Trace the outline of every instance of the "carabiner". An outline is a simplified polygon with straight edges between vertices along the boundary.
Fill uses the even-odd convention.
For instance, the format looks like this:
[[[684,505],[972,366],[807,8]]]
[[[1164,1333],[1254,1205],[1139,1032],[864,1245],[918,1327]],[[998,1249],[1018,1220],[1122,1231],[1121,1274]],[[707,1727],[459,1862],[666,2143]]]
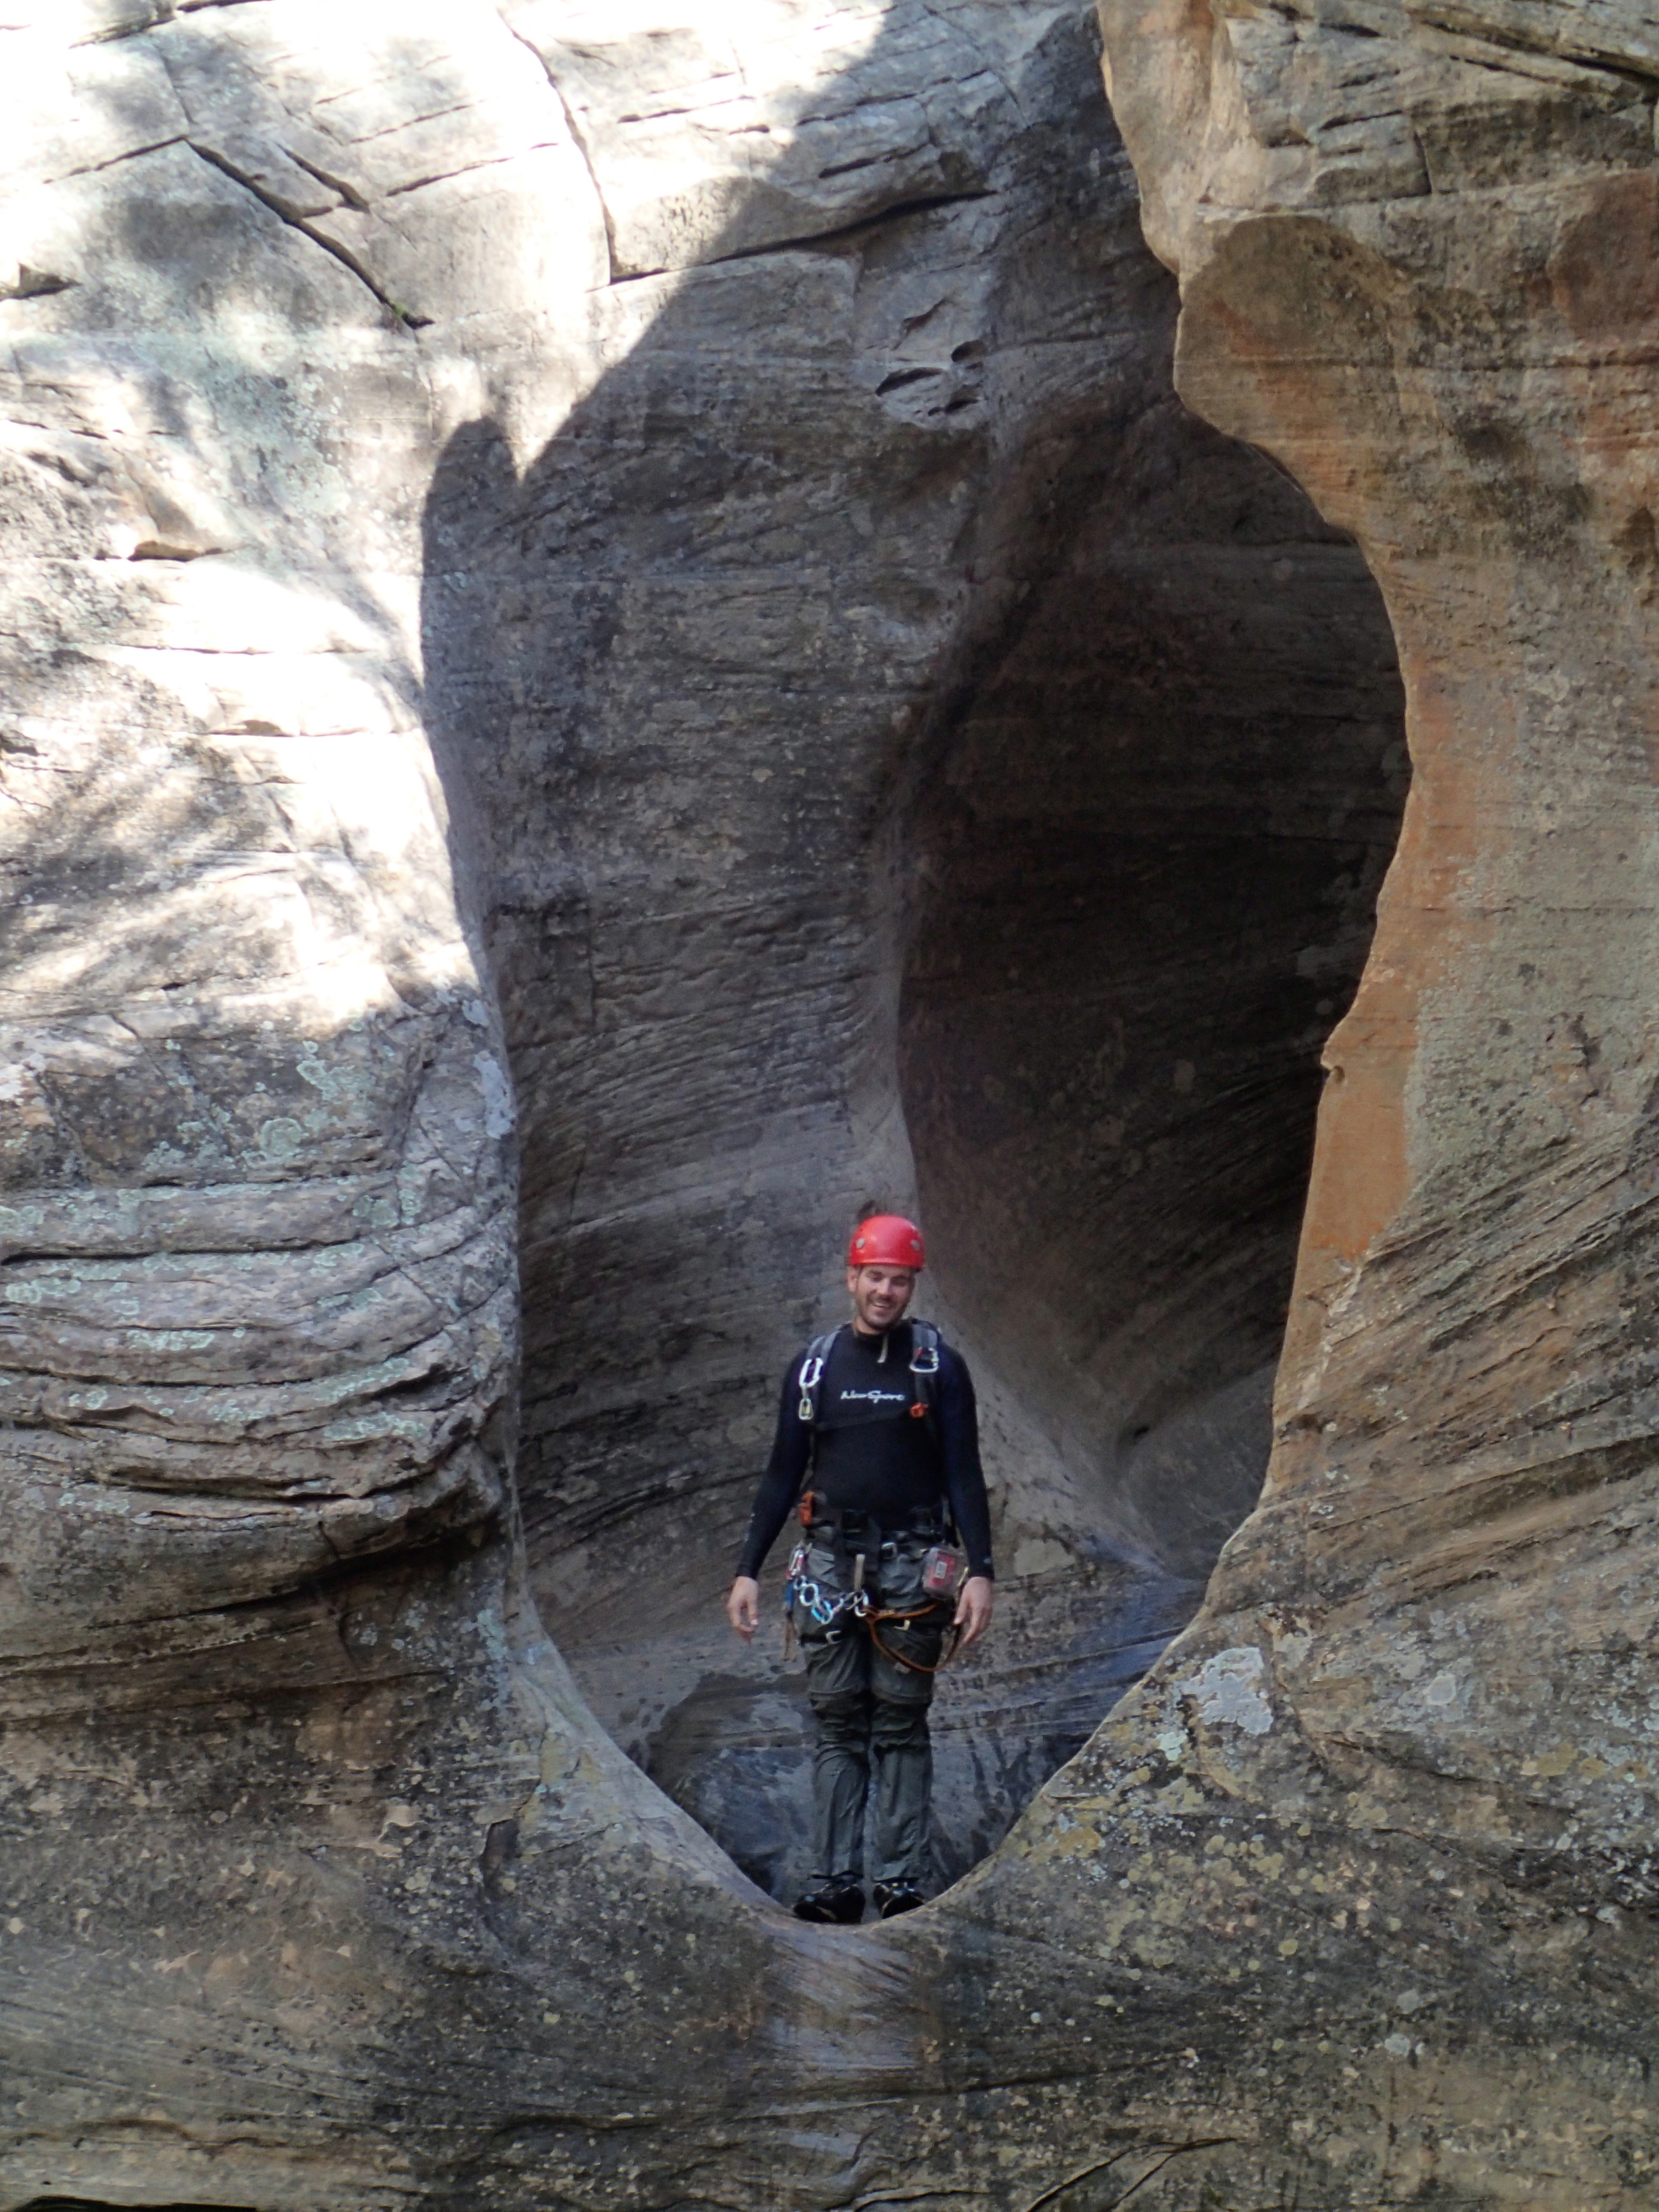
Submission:
[[[800,1395],[797,1416],[804,1422],[811,1423],[814,1418],[814,1408],[811,1394],[817,1388],[823,1372],[824,1362],[821,1357],[809,1357],[804,1361],[799,1378]]]

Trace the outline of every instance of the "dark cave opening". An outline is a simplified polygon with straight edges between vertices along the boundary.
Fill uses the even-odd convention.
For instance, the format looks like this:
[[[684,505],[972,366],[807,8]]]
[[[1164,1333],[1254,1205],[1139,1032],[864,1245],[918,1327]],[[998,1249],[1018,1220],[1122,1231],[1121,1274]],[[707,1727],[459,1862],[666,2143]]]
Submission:
[[[870,939],[891,965],[896,1088],[934,1257],[920,1304],[959,1334],[981,1376],[1003,1599],[995,1641],[950,1674],[935,1711],[939,1865],[951,1880],[994,1848],[1036,1789],[1079,1747],[1196,1609],[1215,1557],[1259,1492],[1321,1085],[1320,1050],[1358,981],[1407,784],[1397,659],[1382,601],[1359,555],[1269,462],[1200,424],[1165,392],[1128,420],[1109,410],[1011,456],[991,518],[998,620],[966,619],[905,721],[874,805],[823,809],[872,885]],[[765,1888],[786,1896],[804,1871],[811,1728],[799,1666],[732,1646],[718,1611],[791,1341],[840,1316],[837,1219],[827,1238],[786,1209],[805,1186],[786,1149],[781,1198],[746,1192],[747,1137],[672,1125],[681,1054],[630,1012],[614,1042],[638,1096],[601,1095],[612,1124],[640,1116],[685,1146],[716,1192],[715,1233],[741,1290],[738,1329],[763,1316],[769,1338],[714,1340],[681,1271],[699,1260],[705,1223],[662,1202],[663,1160],[608,1127],[575,1124],[546,1082],[598,1056],[591,1035],[548,1053],[541,975],[514,986],[523,923],[508,913],[495,939],[526,1118],[527,1515],[538,1595],[580,1684],[623,1748]],[[561,1157],[584,1176],[614,1146],[604,1201],[548,1212]],[[797,919],[772,907],[756,923],[735,989],[750,988]],[[630,917],[615,992],[641,992],[640,927]],[[590,935],[586,990],[605,988]],[[851,1182],[840,1204],[892,1191]]]
[[[1409,781],[1397,660],[1380,596],[1359,555],[1273,466],[1170,403],[1074,474],[1085,488],[1067,510],[1062,487],[1028,542],[1064,550],[1028,580],[1017,620],[927,762],[904,828],[911,902],[900,1022],[900,1081],[919,1180],[951,1308],[1030,1404],[1090,1501],[1090,1518],[1174,1575],[1202,1580],[1259,1489],[1269,1440],[1269,1407],[1311,1157],[1322,1045],[1357,988]]]
[[[1073,1752],[1194,1611],[1221,1546],[1255,1503],[1271,1448],[1273,1390],[1313,1150],[1322,1048],[1358,983],[1409,781],[1397,660],[1382,599],[1359,555],[1266,459],[1212,431],[1170,399],[1123,438],[1113,425],[1081,436],[1027,526],[1018,610],[938,736],[907,795],[900,836],[908,898],[898,1037],[901,1093],[937,1264],[931,1288],[995,1372],[994,1396],[1018,1408],[1003,1457],[998,1553],[1009,1585],[1003,1644],[968,1667],[939,1716],[939,1765],[963,1808],[990,1797],[994,1820],[957,1819],[956,1864],[989,1847],[1031,1790]]]

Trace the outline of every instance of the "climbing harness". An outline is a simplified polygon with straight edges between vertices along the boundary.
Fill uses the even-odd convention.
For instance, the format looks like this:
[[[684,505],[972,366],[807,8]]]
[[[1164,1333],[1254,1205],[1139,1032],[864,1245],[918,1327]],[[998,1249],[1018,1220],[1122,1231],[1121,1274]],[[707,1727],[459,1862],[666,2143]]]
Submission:
[[[940,1368],[939,1331],[929,1322],[913,1320],[909,1324],[913,1336],[909,1370],[914,1379],[915,1398],[908,1410],[913,1418],[925,1418],[933,1411],[934,1382]],[[799,1370],[798,1416],[803,1423],[814,1424],[818,1420],[823,1382],[830,1354],[841,1331],[837,1329],[817,1336],[808,1346]],[[887,1346],[884,1338],[881,1358],[884,1360]]]
[[[792,1614],[798,1603],[821,1626],[830,1627],[842,1613],[850,1611],[860,1618],[870,1610],[868,1594],[861,1588],[832,1595],[826,1592],[821,1584],[805,1572],[807,1547],[800,1544],[791,1557],[783,1599],[785,1610]]]
[[[952,1622],[945,1632],[951,1640],[937,1662],[930,1665],[892,1650],[882,1639],[877,1624],[885,1621],[912,1623],[939,1607],[933,1604],[915,1611],[869,1609],[864,1616],[875,1648],[893,1662],[912,1672],[932,1674],[942,1671],[954,1655],[960,1632]]]
[[[935,1666],[927,1666],[893,1650],[879,1636],[881,1622],[915,1622],[939,1611],[947,1600],[933,1593],[918,1608],[883,1608],[875,1604],[863,1584],[864,1553],[856,1554],[853,1589],[832,1594],[805,1572],[808,1546],[801,1541],[791,1557],[782,1597],[791,1641],[793,1638],[794,1608],[798,1604],[835,1642],[843,1632],[835,1625],[845,1615],[866,1625],[876,1648],[892,1662],[914,1672],[931,1674],[939,1671],[955,1649],[955,1639]],[[924,1419],[934,1412],[934,1387],[940,1367],[939,1332],[927,1322],[912,1320],[910,1369],[915,1397],[908,1410],[912,1418]],[[799,1373],[798,1418],[804,1423],[816,1425],[819,1416],[823,1381],[840,1328],[815,1337],[806,1348]],[[808,1487],[798,1506],[803,1527],[811,1527],[814,1492]],[[947,1547],[939,1547],[927,1555],[930,1566],[937,1552]],[[884,1338],[880,1358],[885,1359],[888,1341]]]
[[[793,1629],[793,1608],[798,1603],[816,1622],[831,1632],[826,1640],[836,1641],[842,1632],[833,1626],[844,1614],[865,1624],[877,1649],[895,1663],[914,1672],[931,1674],[942,1670],[955,1650],[956,1632],[952,1624],[952,1642],[936,1663],[931,1666],[893,1650],[880,1637],[881,1623],[914,1624],[942,1609],[940,1601],[931,1600],[916,1608],[884,1608],[874,1603],[862,1580],[864,1554],[857,1554],[853,1589],[832,1594],[805,1572],[808,1547],[800,1543],[791,1556],[783,1595],[784,1607]]]

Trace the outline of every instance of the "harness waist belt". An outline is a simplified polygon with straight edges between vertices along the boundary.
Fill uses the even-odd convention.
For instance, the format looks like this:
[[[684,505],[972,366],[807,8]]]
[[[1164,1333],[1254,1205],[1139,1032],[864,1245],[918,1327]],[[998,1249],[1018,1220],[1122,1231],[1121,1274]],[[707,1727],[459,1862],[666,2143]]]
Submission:
[[[838,1540],[851,1549],[878,1550],[884,1542],[896,1542],[913,1538],[930,1543],[939,1541],[944,1531],[944,1516],[937,1511],[919,1514],[913,1511],[902,1524],[890,1528],[881,1525],[867,1512],[856,1509],[836,1510],[827,1506],[814,1497],[811,1520],[806,1524],[813,1534]]]

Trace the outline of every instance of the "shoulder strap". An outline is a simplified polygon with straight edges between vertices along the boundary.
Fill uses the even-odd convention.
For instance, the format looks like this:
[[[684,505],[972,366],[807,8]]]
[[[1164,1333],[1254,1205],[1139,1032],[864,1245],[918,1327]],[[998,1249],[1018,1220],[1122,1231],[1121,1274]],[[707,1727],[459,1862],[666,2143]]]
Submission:
[[[939,1368],[939,1332],[930,1323],[916,1320],[911,1323],[912,1347],[910,1367],[916,1398],[910,1409],[915,1417],[932,1416],[934,1410],[934,1388]]]
[[[799,1397],[798,1413],[800,1420],[810,1425],[815,1424],[818,1415],[823,1373],[830,1351],[840,1331],[836,1329],[814,1337],[807,1347],[799,1370]]]
[[[938,1441],[939,1426],[935,1405],[935,1391],[940,1364],[940,1339],[939,1332],[930,1322],[917,1321],[912,1322],[913,1343],[911,1369],[916,1396],[910,1410],[913,1416],[927,1419],[931,1435]],[[952,1542],[959,1542],[954,1513],[947,1489],[943,1494],[942,1502],[947,1531]]]

